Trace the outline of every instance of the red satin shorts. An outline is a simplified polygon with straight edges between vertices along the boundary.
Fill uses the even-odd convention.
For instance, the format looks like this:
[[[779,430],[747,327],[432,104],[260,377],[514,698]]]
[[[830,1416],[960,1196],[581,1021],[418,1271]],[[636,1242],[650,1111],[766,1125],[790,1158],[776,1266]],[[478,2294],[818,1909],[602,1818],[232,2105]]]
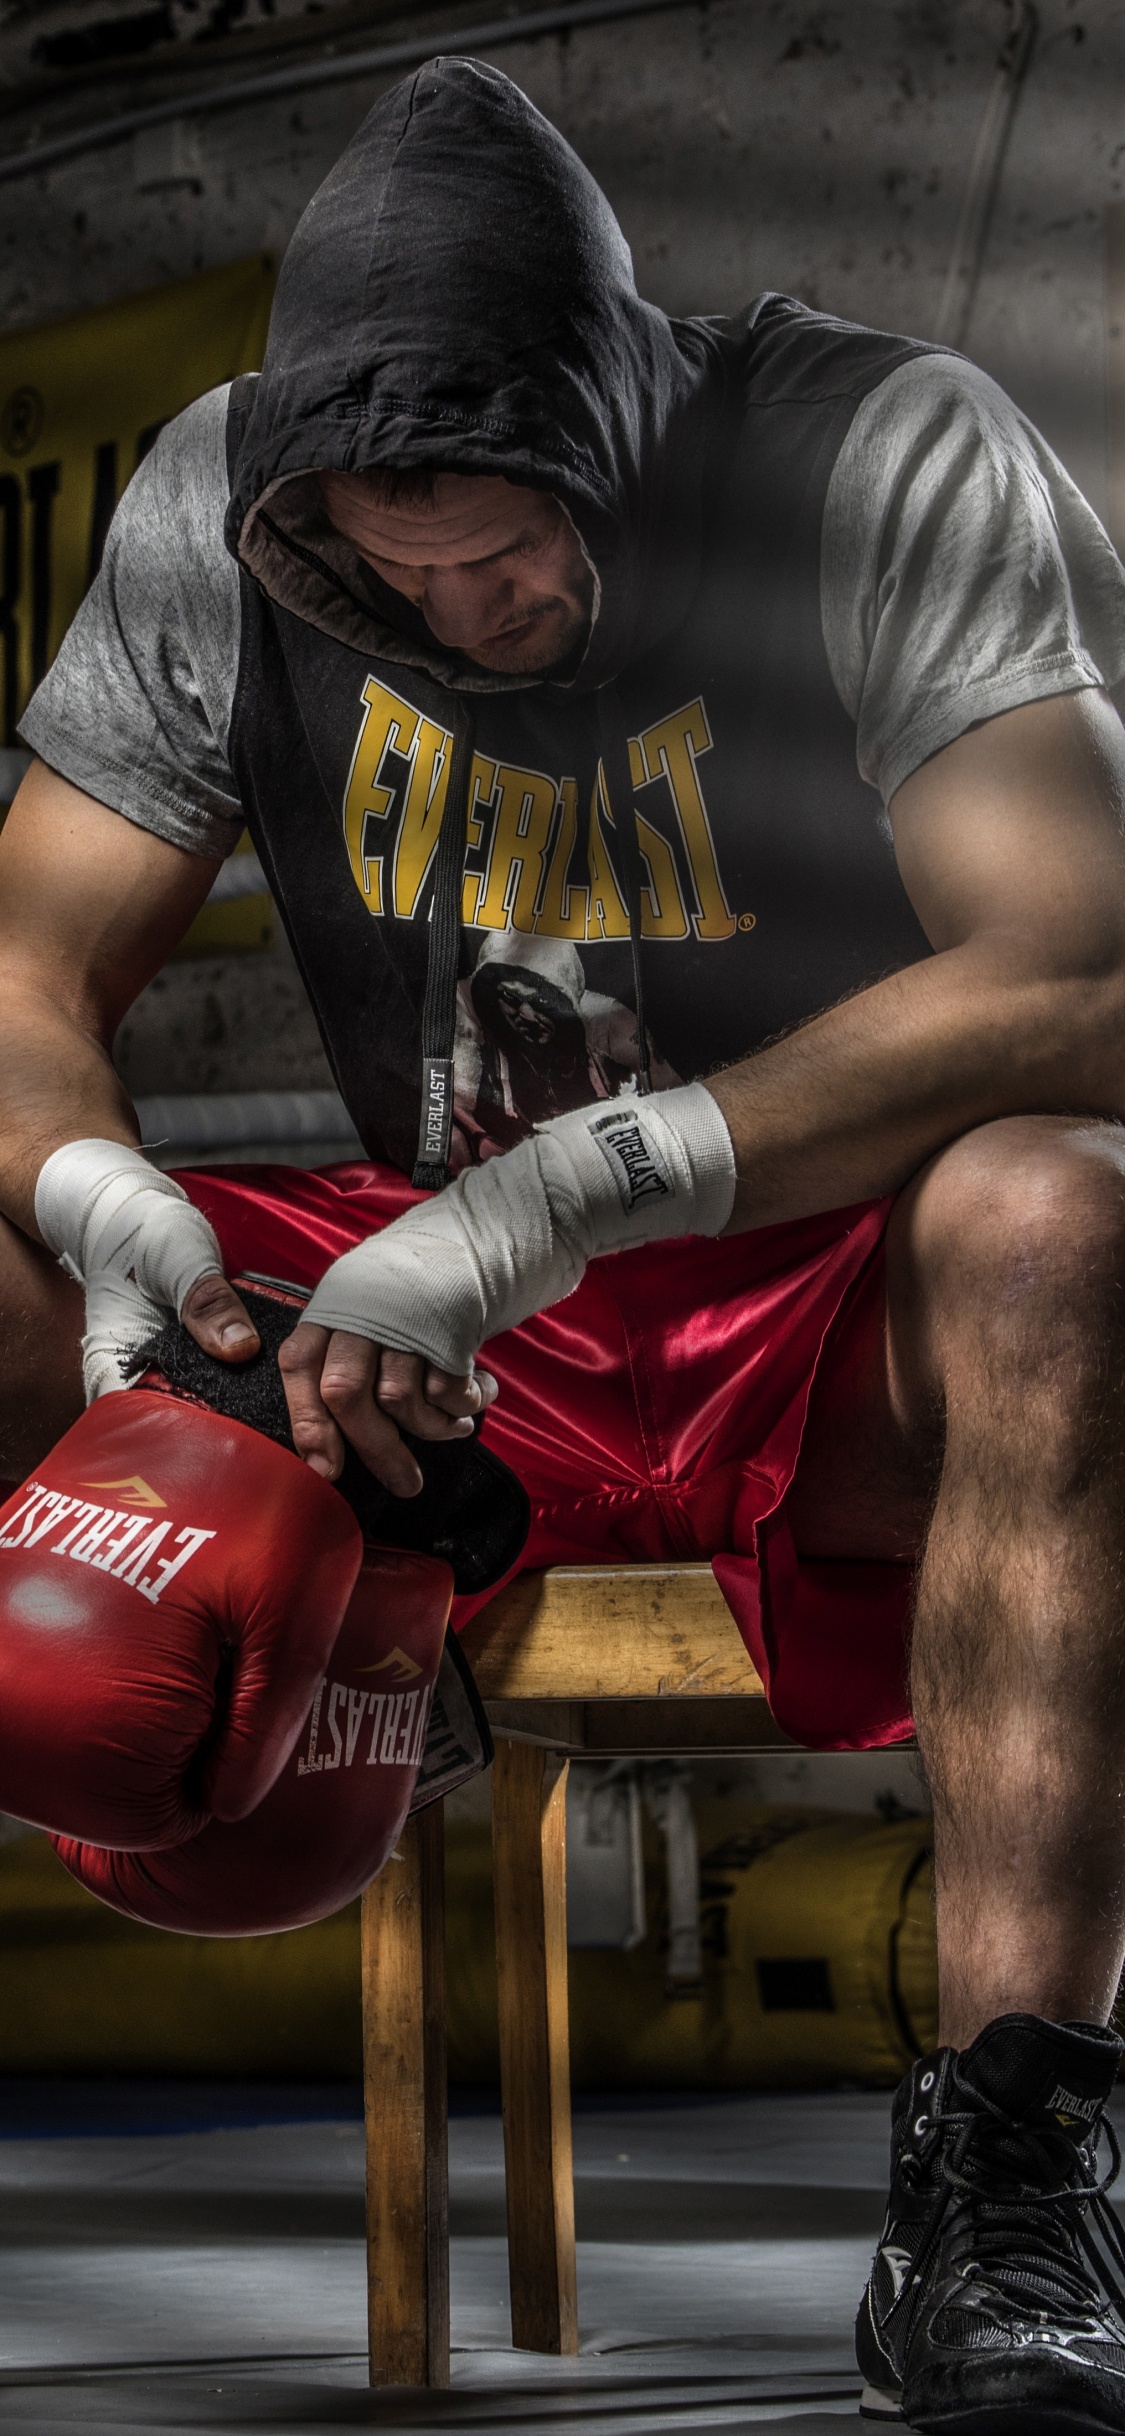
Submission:
[[[714,1242],[692,1239],[595,1260],[577,1290],[557,1306],[489,1344],[486,1359],[502,1390],[486,1425],[488,1441],[526,1484],[534,1516],[523,1564],[709,1559],[785,1731],[816,1748],[865,1748],[900,1740],[911,1732],[904,1671],[911,1569],[889,1563],[811,1562],[797,1558],[783,1503],[796,1467],[812,1382],[824,1365],[848,1372],[858,1359],[857,1326],[847,1325],[862,1283],[881,1262],[887,1200]],[[330,1261],[420,1198],[397,1171],[355,1162],[317,1171],[269,1167],[195,1171],[179,1179],[216,1228],[230,1274],[246,1268],[312,1287]],[[881,1298],[864,1294],[863,1309],[877,1312]]]

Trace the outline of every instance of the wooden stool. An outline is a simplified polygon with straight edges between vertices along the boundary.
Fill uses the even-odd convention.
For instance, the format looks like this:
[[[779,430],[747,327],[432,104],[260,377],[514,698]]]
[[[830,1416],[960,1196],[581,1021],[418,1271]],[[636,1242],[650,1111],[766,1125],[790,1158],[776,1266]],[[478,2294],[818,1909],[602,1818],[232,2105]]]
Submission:
[[[570,1755],[734,1754],[793,1746],[772,1722],[761,1683],[708,1565],[558,1568],[517,1578],[474,1618],[462,1638],[497,1738],[492,1807],[500,2046],[513,2344],[563,2356],[578,2349],[569,2063],[565,1856],[566,1780]],[[370,2375],[373,2386],[449,2384],[448,2214],[444,1965],[443,1819],[439,1805],[409,1824],[397,1854],[364,1897],[362,1934],[367,2152]]]

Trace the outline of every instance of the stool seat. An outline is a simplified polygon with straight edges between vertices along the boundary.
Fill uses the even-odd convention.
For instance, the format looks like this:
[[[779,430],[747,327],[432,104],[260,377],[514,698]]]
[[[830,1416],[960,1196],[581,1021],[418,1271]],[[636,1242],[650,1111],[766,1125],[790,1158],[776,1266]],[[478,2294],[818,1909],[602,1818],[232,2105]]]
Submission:
[[[460,1637],[496,1734],[538,1741],[566,1753],[746,1752],[789,1743],[771,1717],[762,1683],[710,1567],[699,1562],[659,1566],[563,1567],[519,1576],[471,1620]]]
[[[570,2105],[565,1863],[566,1779],[571,1754],[743,1753],[793,1746],[771,1719],[763,1687],[709,1566],[687,1562],[553,1568],[514,1579],[472,1618],[461,1636],[497,1740],[492,1795],[496,1941],[512,2327],[515,2346],[559,2355],[577,2352],[578,2334]],[[409,1822],[398,1851],[364,1897],[362,1930],[368,2195],[369,2339],[371,2384],[446,2385],[449,2380],[447,2147],[445,2103],[443,1820],[440,1805]]]

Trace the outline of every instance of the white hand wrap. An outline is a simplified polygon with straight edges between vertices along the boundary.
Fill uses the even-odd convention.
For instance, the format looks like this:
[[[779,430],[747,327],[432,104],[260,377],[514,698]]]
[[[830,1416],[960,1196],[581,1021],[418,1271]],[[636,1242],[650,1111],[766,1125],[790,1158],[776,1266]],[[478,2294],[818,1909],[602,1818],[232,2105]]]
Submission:
[[[179,1317],[188,1293],[201,1277],[222,1271],[222,1257],[215,1233],[176,1183],[149,1165],[140,1153],[113,1141],[86,1139],[60,1147],[44,1164],[36,1185],[35,1214],[41,1234],[68,1272],[86,1285],[86,1333],[83,1340],[83,1374],[88,1402],[127,1385],[122,1363],[166,1322],[169,1308]]]
[[[661,1238],[721,1233],[734,1206],[735,1170],[730,1136],[717,1104],[701,1083],[650,1096],[603,1102],[551,1121],[514,1149],[464,1173],[444,1190],[337,1260],[326,1273],[303,1314],[306,1321],[419,1355],[455,1377],[468,1374],[480,1344],[565,1296],[577,1285],[590,1258]]]

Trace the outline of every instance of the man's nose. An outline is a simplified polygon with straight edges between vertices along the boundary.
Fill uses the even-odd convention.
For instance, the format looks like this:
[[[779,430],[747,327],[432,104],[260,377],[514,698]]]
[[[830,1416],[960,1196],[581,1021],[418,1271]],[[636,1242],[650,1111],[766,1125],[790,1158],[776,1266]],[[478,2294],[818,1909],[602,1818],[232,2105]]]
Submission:
[[[505,605],[503,594],[511,585],[490,571],[478,575],[467,569],[452,568],[430,570],[422,609],[435,638],[450,648],[469,650],[492,635],[503,620]]]

